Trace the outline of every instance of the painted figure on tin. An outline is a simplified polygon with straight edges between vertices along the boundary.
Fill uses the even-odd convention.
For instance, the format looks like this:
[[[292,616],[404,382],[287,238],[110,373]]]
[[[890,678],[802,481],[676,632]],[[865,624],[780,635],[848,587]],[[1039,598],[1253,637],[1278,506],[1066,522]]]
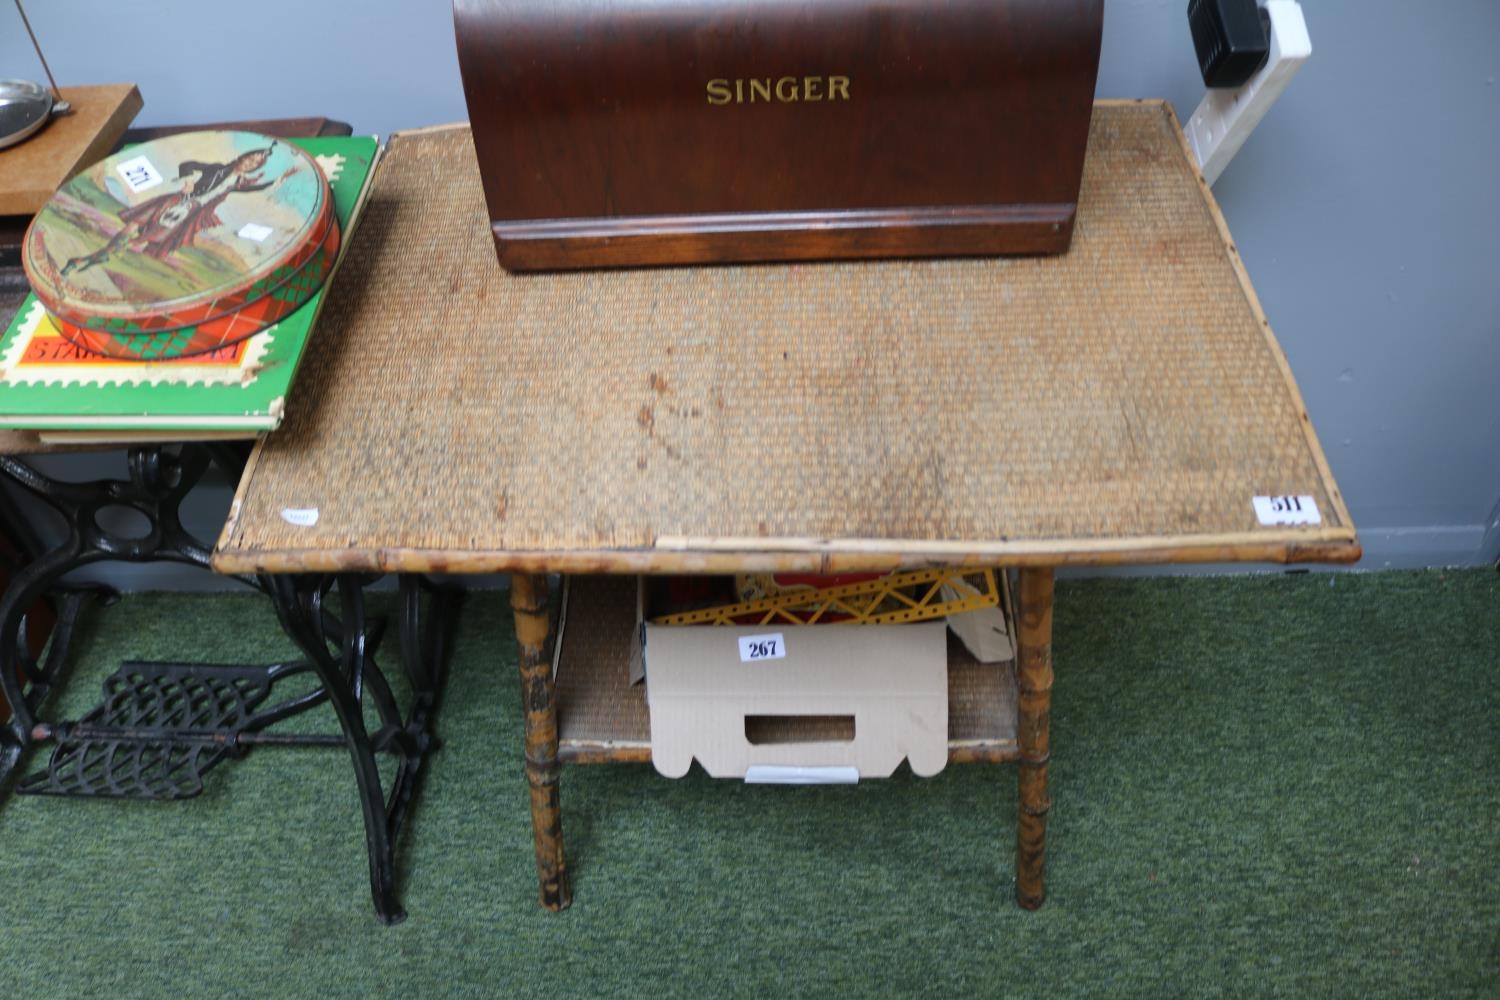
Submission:
[[[140,326],[164,329],[203,321],[242,304],[289,276],[284,273],[326,234],[331,213],[327,182],[315,161],[295,144],[247,131],[203,131],[169,136],[120,151],[84,170],[61,188],[35,218],[23,247],[23,266],[37,296],[54,316],[92,329]]]
[[[121,210],[119,217],[124,226],[105,246],[90,254],[71,258],[61,270],[64,276],[100,263],[124,247],[138,241],[140,251],[160,261],[190,241],[197,233],[222,223],[215,210],[230,194],[265,190],[277,182],[264,180],[260,173],[276,147],[274,141],[270,146],[249,151],[224,164],[204,163],[190,160],[180,163],[177,176],[180,180],[196,173],[197,179],[184,188],[157,196],[138,205]]]

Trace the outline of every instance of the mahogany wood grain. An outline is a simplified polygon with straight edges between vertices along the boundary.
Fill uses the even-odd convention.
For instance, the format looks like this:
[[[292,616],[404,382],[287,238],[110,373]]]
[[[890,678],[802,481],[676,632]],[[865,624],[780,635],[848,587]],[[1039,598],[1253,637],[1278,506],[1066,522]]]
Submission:
[[[122,139],[123,144],[137,143],[191,131],[218,130],[249,131],[280,138],[345,137],[353,134],[351,124],[321,116],[305,116],[296,118],[257,119],[215,123],[136,127],[127,129]]]
[[[1069,246],[1087,140],[1102,28],[1102,0],[929,0],[762,2],[654,0],[455,0],[459,60],[500,263],[513,270],[742,261],[1056,252]]]

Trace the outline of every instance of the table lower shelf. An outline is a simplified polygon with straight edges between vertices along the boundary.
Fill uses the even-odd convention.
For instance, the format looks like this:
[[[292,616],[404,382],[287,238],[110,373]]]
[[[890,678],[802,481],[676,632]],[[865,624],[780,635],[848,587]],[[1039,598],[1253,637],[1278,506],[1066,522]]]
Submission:
[[[651,731],[644,684],[631,685],[629,675],[632,646],[638,642],[635,578],[627,576],[582,576],[571,578],[555,684],[558,718],[560,760],[571,763],[649,763],[651,759]],[[1015,761],[1019,756],[1016,738],[1017,698],[1013,663],[980,665],[951,633],[948,638],[949,763]]]

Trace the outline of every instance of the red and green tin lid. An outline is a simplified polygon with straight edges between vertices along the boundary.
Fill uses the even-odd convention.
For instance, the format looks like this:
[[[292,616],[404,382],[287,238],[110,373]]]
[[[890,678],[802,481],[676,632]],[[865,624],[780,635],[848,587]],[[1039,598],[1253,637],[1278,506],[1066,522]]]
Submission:
[[[91,166],[61,187],[34,220],[23,244],[23,265],[36,296],[66,334],[81,346],[117,357],[174,357],[219,347],[247,336],[291,311],[320,287],[337,253],[339,234],[328,183],[314,160],[296,145],[251,132],[209,131],[171,136],[130,148]]]

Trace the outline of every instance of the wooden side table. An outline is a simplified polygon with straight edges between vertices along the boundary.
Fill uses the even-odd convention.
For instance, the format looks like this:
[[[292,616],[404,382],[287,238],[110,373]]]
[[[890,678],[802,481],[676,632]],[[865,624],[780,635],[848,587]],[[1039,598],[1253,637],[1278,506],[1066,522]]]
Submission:
[[[458,127],[395,136],[290,405],[290,418],[253,455],[212,562],[220,572],[511,573],[526,723],[526,758],[542,904],[559,909],[570,901],[559,805],[559,761],[644,760],[651,747],[644,707],[618,674],[621,657],[591,656],[591,679],[551,673],[546,574],[830,572],[976,564],[1019,568],[1019,655],[1013,706],[973,716],[982,732],[951,734],[951,760],[1020,760],[1016,896],[1025,907],[1043,902],[1054,567],[1212,561],[1353,562],[1361,550],[1294,383],[1210,194],[1192,167],[1171,109],[1158,101],[1097,106],[1073,247],[1065,257],[654,270],[514,277],[496,266],[468,130]],[[1316,524],[1264,524],[1255,498],[1292,497],[1319,514]],[[630,640],[618,613],[593,620],[574,610],[567,629],[617,646]]]

